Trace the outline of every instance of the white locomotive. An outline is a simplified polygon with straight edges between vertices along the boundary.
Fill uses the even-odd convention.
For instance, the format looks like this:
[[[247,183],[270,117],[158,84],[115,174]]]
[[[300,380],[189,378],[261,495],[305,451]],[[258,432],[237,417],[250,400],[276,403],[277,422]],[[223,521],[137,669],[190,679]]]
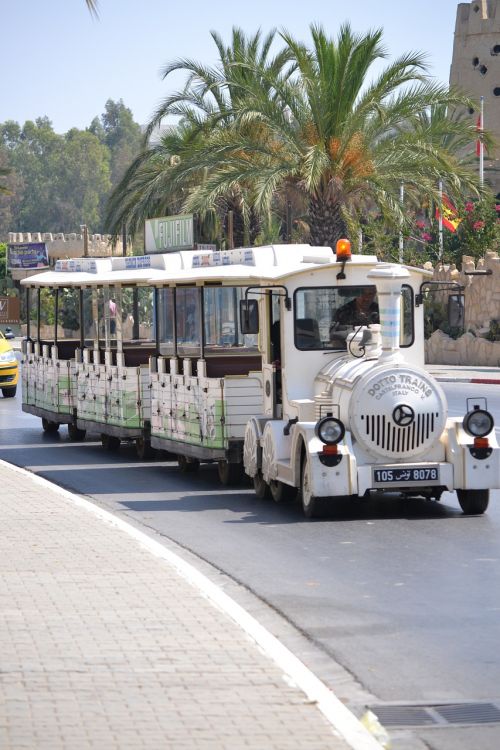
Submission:
[[[449,418],[445,396],[437,381],[425,370],[421,285],[430,273],[421,269],[381,263],[373,256],[351,256],[349,242],[340,242],[336,258],[330,249],[296,245],[241,249],[225,252],[189,251],[153,256],[58,262],[55,270],[27,278],[30,327],[23,366],[23,409],[43,418],[44,429],[52,430],[67,422],[72,438],[81,439],[87,431],[100,433],[105,448],[117,448],[121,440],[135,440],[142,457],[151,447],[175,453],[182,471],[196,470],[201,462],[217,462],[222,483],[238,479],[244,468],[260,497],[270,494],[276,501],[299,494],[307,518],[340,499],[386,491],[438,499],[444,490],[455,490],[464,513],[484,513],[491,489],[500,487],[500,461],[492,417],[483,402],[464,399],[464,418]],[[55,324],[52,338],[42,324],[41,289],[52,287]],[[79,314],[70,332],[57,325],[72,293],[79,301]]]

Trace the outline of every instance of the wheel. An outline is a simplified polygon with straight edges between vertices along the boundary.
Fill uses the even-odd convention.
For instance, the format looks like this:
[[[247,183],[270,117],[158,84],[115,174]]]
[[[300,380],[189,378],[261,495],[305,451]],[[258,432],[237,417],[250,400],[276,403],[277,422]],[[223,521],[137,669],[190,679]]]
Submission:
[[[270,493],[272,498],[275,502],[279,502],[290,501],[296,498],[297,493],[297,489],[278,480],[271,480],[269,484]]]
[[[44,432],[49,433],[54,433],[58,431],[60,426],[59,423],[51,421],[43,417],[42,418],[42,427]]]
[[[257,474],[252,478],[254,490],[256,495],[258,499],[270,499],[271,495],[270,487],[267,482],[263,479],[260,469]]]
[[[459,503],[462,510],[466,515],[473,515],[485,513],[489,503],[489,490],[468,490],[458,489],[456,490]]]
[[[301,488],[301,494],[303,511],[306,518],[310,519],[318,516],[322,507],[322,501],[318,498],[312,495],[311,485],[310,462],[306,457],[304,460],[302,471]]]
[[[10,398],[15,397],[17,388],[17,386],[12,386],[14,387],[8,387],[2,388],[2,393],[4,398]]]
[[[179,470],[183,473],[193,473],[199,470],[200,463],[198,459],[194,458],[187,457],[183,455],[178,455],[177,458]]]
[[[243,472],[243,465],[240,463],[230,463],[227,461],[223,460],[218,462],[218,472],[219,480],[223,486],[227,486],[237,484],[239,484],[242,478]]]
[[[146,460],[154,458],[156,452],[154,448],[152,448],[150,441],[142,437],[138,437],[135,442],[137,456],[142,460]]]
[[[101,441],[102,447],[106,450],[111,452],[119,449],[121,441],[118,437],[102,433],[101,436]]]
[[[84,440],[86,435],[86,430],[78,428],[75,423],[68,423],[68,433],[70,440],[75,442]]]

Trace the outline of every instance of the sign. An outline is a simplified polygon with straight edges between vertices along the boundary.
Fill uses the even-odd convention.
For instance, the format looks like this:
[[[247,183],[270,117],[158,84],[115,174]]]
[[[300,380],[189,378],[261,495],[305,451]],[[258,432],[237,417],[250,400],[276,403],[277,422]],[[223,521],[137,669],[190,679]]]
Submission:
[[[45,243],[22,243],[17,244],[7,244],[7,267],[10,269],[36,269],[47,268],[49,265],[47,248]]]
[[[128,270],[146,269],[151,268],[151,257],[146,255],[144,256],[125,256],[125,268]]]
[[[193,214],[150,219],[145,222],[145,246],[146,254],[151,253],[159,253],[193,249],[194,245],[193,240]]]
[[[97,273],[97,264],[95,259],[83,258],[77,259],[67,259],[57,260],[55,266],[55,272],[76,272]]]
[[[0,297],[0,324],[20,323],[20,299],[17,297]]]

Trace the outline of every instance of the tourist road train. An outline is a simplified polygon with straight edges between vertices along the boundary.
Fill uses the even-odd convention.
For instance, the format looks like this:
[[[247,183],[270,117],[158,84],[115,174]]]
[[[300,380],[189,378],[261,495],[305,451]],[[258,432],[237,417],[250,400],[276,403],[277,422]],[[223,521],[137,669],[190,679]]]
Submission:
[[[443,490],[455,491],[465,514],[484,513],[492,490],[500,486],[500,459],[493,418],[485,401],[464,392],[462,417],[450,417],[443,388],[424,368],[424,299],[432,274],[423,269],[379,262],[375,256],[351,254],[350,242],[341,240],[336,249],[289,244],[216,251],[184,251],[145,256],[57,260],[55,268],[26,278],[27,335],[24,344],[22,374],[23,410],[41,417],[44,431],[53,432],[66,423],[71,440],[82,440],[86,433],[98,434],[106,450],[117,449],[122,441],[134,441],[141,459],[158,449],[175,455],[181,472],[196,471],[201,462],[216,463],[222,484],[236,483],[246,472],[259,498],[270,496],[276,501],[300,496],[306,518],[314,517],[341,500],[388,492],[439,500]]]

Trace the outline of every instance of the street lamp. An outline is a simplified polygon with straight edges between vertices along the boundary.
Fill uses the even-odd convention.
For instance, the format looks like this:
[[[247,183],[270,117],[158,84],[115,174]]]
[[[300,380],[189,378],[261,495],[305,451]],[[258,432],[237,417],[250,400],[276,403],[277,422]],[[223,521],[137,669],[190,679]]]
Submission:
[[[83,252],[84,257],[88,257],[88,229],[87,225],[80,225],[80,229],[83,234],[84,250],[84,254]]]

